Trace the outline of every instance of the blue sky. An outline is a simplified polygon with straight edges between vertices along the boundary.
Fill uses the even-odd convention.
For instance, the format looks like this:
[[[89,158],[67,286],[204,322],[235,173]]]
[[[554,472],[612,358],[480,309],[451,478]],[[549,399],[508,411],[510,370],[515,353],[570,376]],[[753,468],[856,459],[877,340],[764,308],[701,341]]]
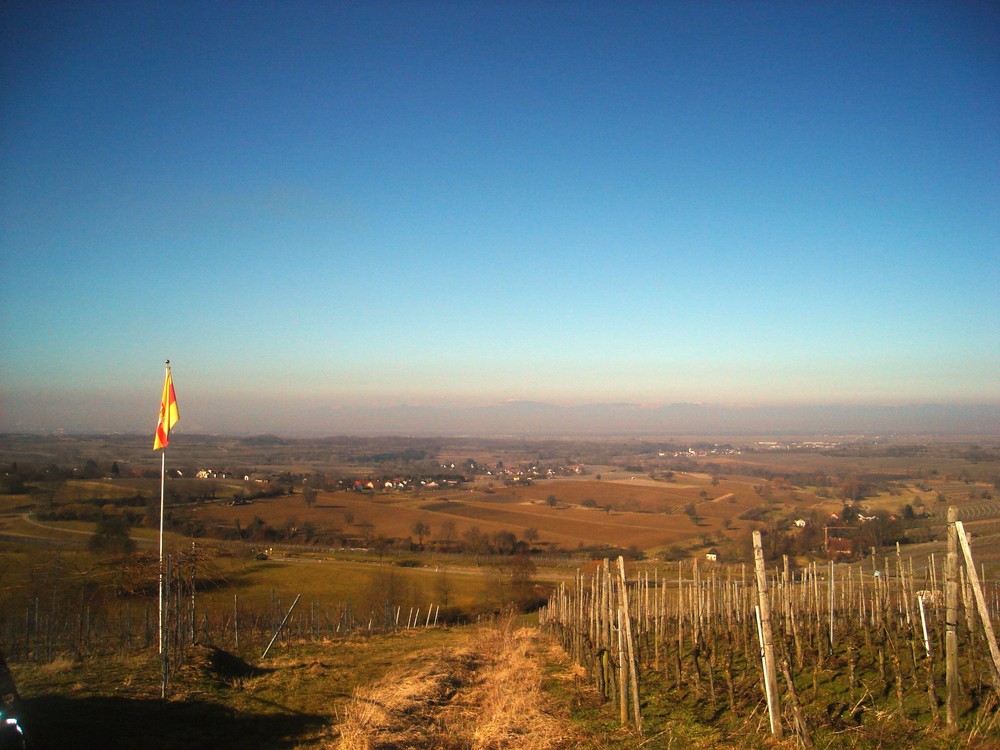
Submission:
[[[366,408],[476,406],[528,399],[569,406],[608,402],[789,406],[812,404],[999,404],[1000,391],[1000,9],[988,3],[141,3],[14,3],[1,11],[0,265],[6,284],[0,299],[0,429],[144,429],[155,419],[164,359],[172,359],[184,428],[200,431],[358,430]]]

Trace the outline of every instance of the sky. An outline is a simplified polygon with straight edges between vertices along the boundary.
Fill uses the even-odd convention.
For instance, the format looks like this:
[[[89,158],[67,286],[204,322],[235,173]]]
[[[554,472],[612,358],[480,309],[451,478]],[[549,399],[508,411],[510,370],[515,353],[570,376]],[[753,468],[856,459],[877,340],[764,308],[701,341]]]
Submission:
[[[470,416],[513,403],[577,410],[610,403],[653,412],[678,403],[751,410],[939,405],[994,414],[1000,400],[1000,10],[996,3],[599,2],[33,2],[4,2],[0,19],[0,430],[149,430],[154,428],[166,358],[170,360],[185,431],[305,433],[416,430],[438,418],[439,429],[490,429]]]

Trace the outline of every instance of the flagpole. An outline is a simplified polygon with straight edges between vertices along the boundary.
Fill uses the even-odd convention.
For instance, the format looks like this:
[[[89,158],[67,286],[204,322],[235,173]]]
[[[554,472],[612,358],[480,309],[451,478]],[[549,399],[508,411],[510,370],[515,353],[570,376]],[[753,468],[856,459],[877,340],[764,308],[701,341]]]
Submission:
[[[164,644],[164,571],[163,562],[164,534],[165,488],[165,463],[166,445],[161,448],[161,471],[160,494],[159,529],[158,541],[159,553],[158,622],[159,620],[158,645],[159,653],[163,654]],[[167,383],[170,373],[170,360],[165,360],[165,383]],[[161,421],[165,416],[163,411],[168,405],[161,402]]]
[[[161,475],[160,498],[159,525],[159,591],[158,595],[159,599],[158,609],[159,613],[159,653],[163,653],[163,617],[164,613],[163,566],[163,550],[164,516],[165,478],[165,449],[161,451]]]
[[[164,382],[157,426],[153,442],[153,451],[161,450],[161,468],[159,522],[159,566],[158,617],[159,623],[158,648],[162,665],[161,698],[166,698],[169,670],[167,640],[165,635],[168,604],[170,571],[168,557],[166,573],[164,569],[165,484],[165,461],[170,431],[179,418],[175,394],[170,369],[170,360],[166,360]],[[164,584],[166,578],[166,592]]]

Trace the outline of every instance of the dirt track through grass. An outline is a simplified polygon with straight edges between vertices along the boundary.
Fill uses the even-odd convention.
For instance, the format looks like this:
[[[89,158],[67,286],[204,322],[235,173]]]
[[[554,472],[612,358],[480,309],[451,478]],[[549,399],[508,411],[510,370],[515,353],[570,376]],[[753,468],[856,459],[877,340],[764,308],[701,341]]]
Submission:
[[[565,708],[554,703],[544,690],[541,664],[547,660],[542,652],[552,649],[536,628],[515,628],[511,619],[492,627],[476,629],[466,643],[439,652],[424,663],[390,673],[385,679],[358,691],[335,730],[336,736],[329,746],[338,750],[373,750],[395,748],[439,748],[443,750],[487,750],[495,748],[522,748],[526,750],[543,750],[585,746],[584,739],[569,720]]]

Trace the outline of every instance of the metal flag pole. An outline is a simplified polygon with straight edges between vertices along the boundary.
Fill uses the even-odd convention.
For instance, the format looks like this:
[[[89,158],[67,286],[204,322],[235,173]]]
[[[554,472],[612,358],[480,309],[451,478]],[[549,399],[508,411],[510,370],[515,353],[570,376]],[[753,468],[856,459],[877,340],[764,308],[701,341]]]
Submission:
[[[164,534],[165,512],[165,450],[169,443],[170,430],[179,418],[170,369],[170,360],[165,360],[165,375],[158,422],[152,448],[161,451],[160,513],[159,522],[159,586],[158,605],[159,623],[158,648],[163,665],[161,689],[161,699],[166,697],[168,670],[168,644],[165,635],[166,606],[168,602],[164,584],[165,579],[169,588],[170,571],[168,557],[166,575],[164,575]]]
[[[163,566],[164,506],[165,462],[165,450],[161,454],[161,477],[160,498],[159,521],[159,588],[158,592],[159,602],[158,606],[159,616],[159,652],[162,653],[163,649],[163,625],[164,603],[164,575]]]
[[[163,635],[164,625],[163,621],[164,609],[164,580],[163,557],[164,527],[165,485],[165,446],[161,451],[161,471],[160,494],[159,523],[159,533],[158,537],[159,555],[158,615],[159,621],[158,643],[159,653],[163,653],[164,640]],[[169,373],[169,360],[165,361],[165,383]],[[161,421],[166,416],[163,412],[164,408],[170,408],[165,404],[161,403]]]

